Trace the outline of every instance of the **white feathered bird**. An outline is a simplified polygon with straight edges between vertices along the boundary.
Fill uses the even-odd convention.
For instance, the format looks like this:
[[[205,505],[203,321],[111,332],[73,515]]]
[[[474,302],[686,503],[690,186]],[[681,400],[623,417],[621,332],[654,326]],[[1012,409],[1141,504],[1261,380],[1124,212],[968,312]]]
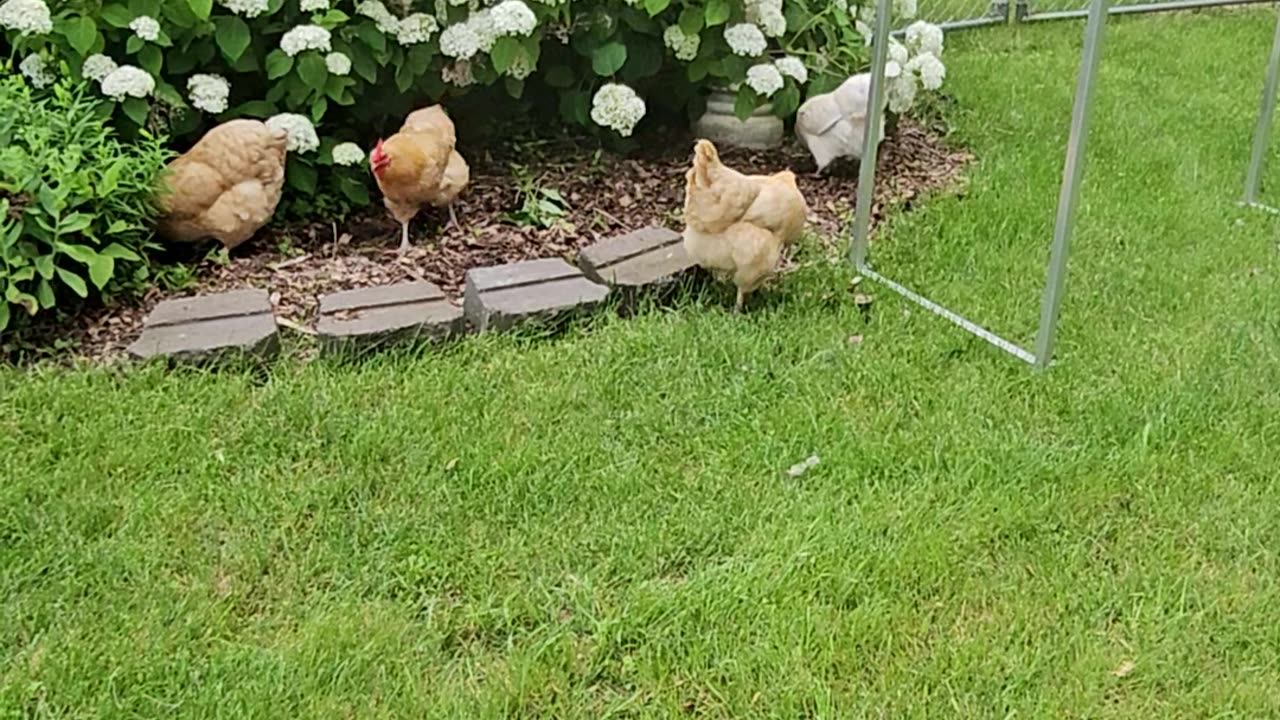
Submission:
[[[870,96],[870,72],[852,76],[831,92],[811,97],[797,110],[796,133],[805,144],[814,158],[820,174],[837,158],[850,157],[860,160],[863,152]],[[882,122],[879,142],[884,140],[884,126]]]

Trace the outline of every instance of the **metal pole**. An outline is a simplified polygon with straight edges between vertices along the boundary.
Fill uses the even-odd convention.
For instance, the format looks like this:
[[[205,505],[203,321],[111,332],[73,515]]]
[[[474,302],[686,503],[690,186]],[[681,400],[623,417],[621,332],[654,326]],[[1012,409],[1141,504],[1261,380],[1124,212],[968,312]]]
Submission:
[[[1280,18],[1278,18],[1264,88],[1261,109],[1257,122],[1250,163],[1247,174],[1244,198],[1245,205],[1256,205],[1261,181],[1261,171],[1265,155],[1268,148],[1270,131],[1277,100],[1277,87],[1280,80]]]
[[[890,38],[891,18],[891,0],[877,0],[877,5],[873,43],[869,106],[857,189],[855,217],[852,231],[851,256],[854,265],[860,270],[865,267],[868,254],[869,236],[879,142],[883,123],[885,88],[885,69]]]
[[[1035,347],[1036,369],[1044,370],[1052,360],[1057,325],[1065,286],[1066,269],[1070,243],[1080,192],[1079,188],[1083,172],[1089,115],[1093,100],[1096,71],[1099,63],[1107,13],[1107,0],[1091,0],[1085,33],[1080,72],[1074,104],[1048,274],[1048,278],[1043,298],[1041,319]]]

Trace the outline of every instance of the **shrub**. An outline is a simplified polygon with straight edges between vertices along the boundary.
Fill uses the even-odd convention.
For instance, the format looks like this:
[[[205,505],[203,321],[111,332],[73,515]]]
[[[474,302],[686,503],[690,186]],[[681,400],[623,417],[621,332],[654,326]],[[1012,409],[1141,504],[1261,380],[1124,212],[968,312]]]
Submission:
[[[808,82],[814,91],[825,91],[866,65],[867,9],[847,0],[411,0],[135,0],[69,0],[52,13],[43,0],[3,0],[0,22],[34,82],[47,82],[44,69],[62,60],[100,85],[127,124],[184,135],[201,129],[208,120],[242,116],[267,117],[283,112],[302,114],[321,127],[319,145],[300,154],[308,167],[332,165],[332,147],[343,140],[369,147],[372,133],[386,130],[414,104],[465,94],[477,88],[496,88],[514,100],[552,106],[568,122],[630,135],[637,120],[654,108],[699,114],[707,86],[738,86],[739,112],[744,116],[767,98],[783,118],[795,112]],[[922,78],[939,81],[938,42],[928,77],[901,57],[899,107]],[[895,0],[897,16],[914,16],[916,0]],[[301,170],[292,181],[314,190],[315,173]],[[357,195],[359,182],[343,182],[344,189]]]
[[[31,315],[53,308],[72,295],[84,299],[117,286],[137,283],[147,278],[148,225],[154,215],[153,181],[170,157],[159,141],[144,133],[137,143],[123,144],[107,125],[110,107],[66,79],[53,83],[47,96],[37,101],[22,79],[0,66],[0,290],[0,331],[9,326],[17,314]]]

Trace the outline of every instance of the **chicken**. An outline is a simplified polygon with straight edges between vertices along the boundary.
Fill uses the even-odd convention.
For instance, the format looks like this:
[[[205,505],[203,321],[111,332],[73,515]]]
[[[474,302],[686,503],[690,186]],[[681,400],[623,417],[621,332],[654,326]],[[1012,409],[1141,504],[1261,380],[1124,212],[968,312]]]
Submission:
[[[722,281],[731,280],[738,288],[735,312],[741,312],[747,295],[756,290],[773,275],[784,247],[797,241],[804,229],[808,212],[806,201],[797,186],[795,174],[788,170],[769,175],[745,175],[723,165],[712,142],[700,139],[696,144],[693,165],[686,175],[684,248],[692,260]]]
[[[157,225],[160,235],[172,241],[187,243],[213,237],[230,250],[248,240],[271,219],[281,198],[285,174],[287,135],[283,130],[275,130],[258,120],[236,119],[213,128],[187,152],[169,164],[165,180],[167,191],[160,198],[162,213]]]
[[[469,166],[455,148],[456,136],[454,124],[441,106],[436,105],[411,112],[398,132],[385,140],[380,140],[370,156],[371,169],[384,196],[384,204],[402,227],[402,241],[398,252],[403,255],[409,248],[409,224],[424,204],[448,207],[451,225],[458,225],[453,203],[469,183]]]
[[[842,157],[861,159],[864,147],[870,99],[870,72],[851,76],[832,92],[811,97],[797,110],[796,133],[805,144],[814,158],[820,174],[835,160]],[[882,123],[880,141],[884,140],[884,127]]]

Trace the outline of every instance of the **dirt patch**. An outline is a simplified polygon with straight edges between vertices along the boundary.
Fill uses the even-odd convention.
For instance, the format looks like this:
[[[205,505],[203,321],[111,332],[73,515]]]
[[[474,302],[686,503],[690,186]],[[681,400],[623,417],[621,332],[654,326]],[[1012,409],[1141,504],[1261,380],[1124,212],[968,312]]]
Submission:
[[[660,149],[631,158],[619,158],[563,141],[532,144],[473,160],[472,185],[455,206],[461,227],[446,229],[447,212],[425,210],[412,226],[413,251],[398,259],[399,227],[378,204],[343,222],[318,222],[269,228],[221,262],[205,261],[198,266],[194,282],[176,293],[156,289],[136,301],[90,309],[62,327],[35,328],[29,342],[58,347],[60,353],[100,360],[119,357],[139,333],[146,313],[162,299],[250,287],[268,288],[282,323],[302,329],[313,324],[319,296],[343,290],[420,279],[433,281],[460,304],[464,273],[471,268],[551,256],[571,258],[578,249],[610,236],[654,224],[678,230],[692,139],[681,136],[660,144]],[[884,209],[957,184],[971,155],[946,145],[936,132],[903,118],[881,150],[873,223]],[[811,228],[834,244],[851,217],[856,189],[856,162],[844,165],[821,177],[814,175],[814,162],[803,147],[789,143],[781,149],[763,152],[721,149],[725,164],[747,173],[765,173],[790,168],[799,174],[799,185],[811,207]],[[523,208],[534,208],[539,200],[550,200],[564,213],[546,226],[528,223],[529,215],[550,215],[537,209],[518,218]],[[552,197],[540,194],[543,189],[556,191]]]

